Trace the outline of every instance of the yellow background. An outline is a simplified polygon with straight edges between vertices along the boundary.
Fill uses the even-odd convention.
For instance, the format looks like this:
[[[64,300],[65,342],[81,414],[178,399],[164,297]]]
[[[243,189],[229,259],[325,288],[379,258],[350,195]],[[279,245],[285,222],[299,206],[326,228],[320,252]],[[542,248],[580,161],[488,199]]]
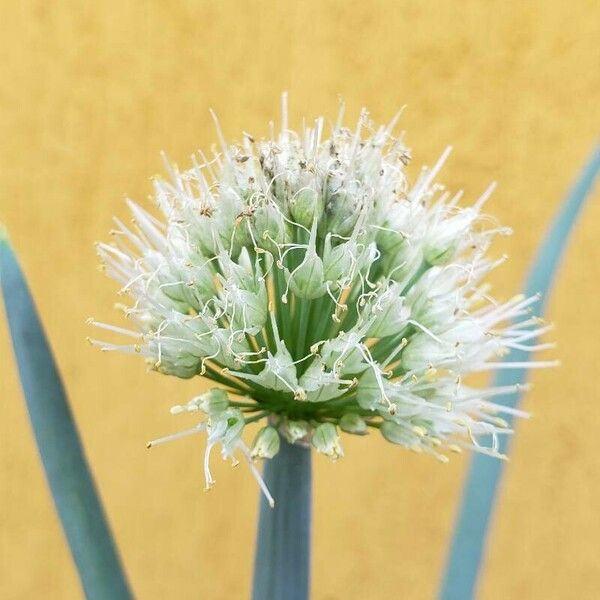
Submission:
[[[495,278],[497,295],[510,295],[518,287],[532,254],[562,197],[597,140],[600,111],[600,10],[597,2],[416,1],[163,2],[114,0],[95,2],[4,2],[0,40],[0,217],[9,227],[53,344],[97,479],[137,597],[142,599],[245,598],[249,592],[258,491],[249,473],[215,461],[218,484],[210,494],[202,494],[201,439],[185,440],[148,453],[145,440],[180,427],[168,414],[169,405],[184,401],[204,385],[148,374],[138,359],[101,353],[86,345],[86,316],[112,320],[115,285],[97,272],[93,241],[106,238],[112,214],[126,215],[124,195],[143,200],[150,191],[149,176],[160,170],[160,148],[184,165],[194,150],[215,142],[207,108],[215,107],[230,138],[243,130],[265,134],[268,120],[277,117],[280,91],[290,91],[292,123],[299,124],[301,115],[336,114],[338,93],[346,98],[352,121],[364,102],[377,120],[389,119],[399,106],[408,104],[403,121],[416,163],[431,163],[449,142],[456,148],[442,178],[452,188],[464,187],[471,200],[494,178],[501,183],[487,209],[515,228],[515,235],[495,248],[513,257]],[[563,367],[534,375],[535,390],[525,399],[535,418],[519,425],[482,580],[480,598],[598,598],[600,587],[598,561],[600,472],[598,387],[600,246],[598,242],[600,207],[597,190],[573,239],[549,306]],[[438,583],[466,461],[459,457],[446,467],[373,438],[346,441],[347,458],[335,464],[315,458],[314,600],[432,598]],[[0,599],[80,597],[79,586],[45,485],[17,382],[5,324],[0,322]]]

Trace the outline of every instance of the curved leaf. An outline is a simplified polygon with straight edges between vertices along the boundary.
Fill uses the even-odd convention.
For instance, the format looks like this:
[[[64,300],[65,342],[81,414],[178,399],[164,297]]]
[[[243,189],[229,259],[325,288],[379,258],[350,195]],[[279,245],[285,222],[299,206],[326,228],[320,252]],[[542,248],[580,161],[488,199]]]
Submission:
[[[127,600],[131,597],[112,537],[90,473],[64,389],[25,279],[5,234],[0,230],[0,276],[6,311],[22,386],[37,444],[58,513],[77,567],[86,598],[90,600]]]
[[[476,455],[472,457],[446,566],[446,570],[439,596],[441,600],[467,600],[474,597],[480,566],[491,519],[504,466],[502,461],[481,455]],[[600,168],[600,147],[595,150],[576,183],[564,201],[539,250],[530,270],[525,287],[527,296],[542,293],[540,312],[544,310],[548,295],[571,231],[592,189]],[[525,383],[528,369],[499,370],[493,385],[503,386]],[[507,361],[528,361],[528,353],[514,349],[506,358]],[[505,397],[504,404],[515,407],[520,403],[521,393],[513,393]],[[508,439],[503,437],[500,452],[507,453]]]

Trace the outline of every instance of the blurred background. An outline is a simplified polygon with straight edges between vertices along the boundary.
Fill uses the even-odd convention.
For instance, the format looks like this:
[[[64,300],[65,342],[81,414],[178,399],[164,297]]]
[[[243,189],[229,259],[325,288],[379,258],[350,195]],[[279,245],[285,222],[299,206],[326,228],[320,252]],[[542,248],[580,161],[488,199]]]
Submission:
[[[453,189],[465,188],[467,201],[475,199],[492,179],[500,185],[487,209],[516,231],[495,248],[513,259],[494,276],[496,296],[510,297],[520,286],[528,264],[560,202],[597,140],[600,117],[600,6],[597,2],[415,1],[147,2],[49,2],[25,0],[4,4],[0,40],[0,219],[7,225],[45,322],[133,588],[140,599],[248,598],[259,492],[247,469],[234,469],[215,459],[217,485],[208,495],[202,492],[201,439],[188,439],[148,452],[145,441],[178,428],[167,409],[204,389],[201,379],[185,382],[150,373],[137,358],[98,352],[86,344],[86,317],[114,321],[115,284],[98,273],[93,243],[108,236],[112,214],[126,216],[125,195],[143,201],[150,192],[149,177],[161,170],[160,149],[184,166],[196,148],[209,148],[216,138],[207,109],[214,106],[230,139],[244,130],[265,135],[269,119],[278,118],[280,92],[289,90],[292,127],[320,114],[334,118],[342,95],[352,123],[364,103],[376,121],[389,119],[401,105],[408,105],[401,122],[417,165],[432,163],[448,143],[456,148],[440,179]],[[512,598],[597,598],[600,589],[599,546],[600,455],[597,443],[600,412],[595,374],[599,354],[600,206],[597,189],[573,237],[550,303],[549,319],[555,322],[561,368],[535,373],[525,406],[535,418],[519,423],[490,541],[478,596],[485,600]],[[432,598],[438,585],[468,457],[458,457],[447,466],[372,439],[345,439],[346,458],[335,464],[315,456],[314,600]],[[0,599],[45,598],[49,600],[79,598],[80,590],[37,457],[13,362],[4,318],[0,322]]]

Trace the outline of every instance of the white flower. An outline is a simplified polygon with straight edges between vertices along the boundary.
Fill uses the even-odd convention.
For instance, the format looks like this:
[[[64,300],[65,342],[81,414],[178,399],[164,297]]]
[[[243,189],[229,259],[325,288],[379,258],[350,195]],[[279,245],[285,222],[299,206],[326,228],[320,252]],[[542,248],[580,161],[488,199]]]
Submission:
[[[102,348],[141,354],[153,370],[184,378],[202,375],[223,387],[173,408],[173,414],[202,411],[207,417],[198,426],[152,444],[205,430],[208,436],[205,469],[207,487],[213,484],[208,462],[212,446],[220,444],[225,457],[242,452],[267,496],[268,492],[253,462],[254,457],[271,458],[279,450],[279,433],[294,443],[307,443],[335,459],[342,455],[337,428],[358,435],[375,428],[390,442],[446,460],[445,451],[466,447],[498,457],[498,436],[511,432],[497,413],[523,414],[490,402],[514,388],[468,388],[463,379],[470,373],[521,366],[498,361],[511,348],[539,350],[550,346],[526,344],[549,329],[528,313],[536,298],[516,297],[504,303],[493,299],[483,278],[504,260],[485,257],[494,236],[510,233],[480,213],[493,185],[471,207],[459,208],[461,193],[452,195],[434,181],[449,153],[447,149],[433,168],[425,168],[412,185],[405,172],[411,153],[393,133],[395,123],[375,128],[364,110],[353,131],[343,126],[341,117],[326,135],[323,117],[296,133],[288,129],[284,95],[283,125],[279,134],[258,141],[246,134],[241,143],[227,146],[217,125],[221,149],[207,158],[201,152],[184,171],[165,161],[169,177],[153,181],[158,216],[129,201],[134,223],[130,227],[115,218],[114,243],[97,245],[107,274],[116,279],[133,302],[123,310],[132,326],[125,328],[93,322],[96,326],[130,337],[132,344],[91,341]],[[245,425],[268,418],[251,451],[241,439]],[[552,363],[537,361],[528,365],[541,368]]]

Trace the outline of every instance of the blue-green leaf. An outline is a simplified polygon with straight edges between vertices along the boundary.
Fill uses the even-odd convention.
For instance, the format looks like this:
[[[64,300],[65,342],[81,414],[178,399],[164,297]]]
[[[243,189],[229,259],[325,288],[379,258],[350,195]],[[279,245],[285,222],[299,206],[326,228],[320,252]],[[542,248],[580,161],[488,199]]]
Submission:
[[[57,511],[61,520],[72,555],[75,561],[86,597],[90,600],[125,600],[131,597],[114,543],[90,473],[64,389],[25,279],[4,232],[0,230],[0,276],[6,311],[21,381],[33,430]]]
[[[458,516],[446,566],[446,570],[439,596],[441,600],[468,600],[474,597],[484,548],[503,470],[504,463],[490,457],[475,455],[472,459],[466,480]],[[546,236],[531,267],[525,286],[527,296],[542,292],[542,312],[569,236],[580,212],[591,192],[600,168],[600,146],[594,153],[567,197]],[[525,383],[528,369],[499,370],[493,384],[500,386]],[[528,361],[528,353],[514,350],[506,357],[507,361]],[[514,408],[519,404],[521,393],[515,393],[506,397],[503,403]],[[504,436],[500,450],[507,453],[508,441]]]
[[[310,574],[311,489],[311,450],[297,445],[293,445],[282,439],[279,453],[272,459],[266,461],[263,478],[275,500],[275,505],[272,509],[262,495],[261,500],[254,573],[253,600],[307,600],[309,594]]]

